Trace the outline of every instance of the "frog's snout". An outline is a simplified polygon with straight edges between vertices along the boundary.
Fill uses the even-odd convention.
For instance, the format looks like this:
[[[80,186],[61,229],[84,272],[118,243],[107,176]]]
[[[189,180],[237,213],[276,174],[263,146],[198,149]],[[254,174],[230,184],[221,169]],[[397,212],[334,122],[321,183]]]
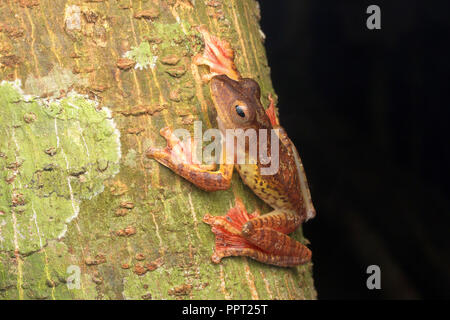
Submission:
[[[224,82],[222,78],[223,76],[221,75],[217,75],[219,76],[214,76],[210,81],[210,87],[213,94],[216,95],[220,92],[224,84]]]
[[[214,93],[218,94],[220,92],[226,92],[224,91],[225,87],[230,89],[235,87],[237,83],[237,82],[229,78],[228,76],[224,75],[217,75],[212,78],[210,82],[210,86],[213,92]]]

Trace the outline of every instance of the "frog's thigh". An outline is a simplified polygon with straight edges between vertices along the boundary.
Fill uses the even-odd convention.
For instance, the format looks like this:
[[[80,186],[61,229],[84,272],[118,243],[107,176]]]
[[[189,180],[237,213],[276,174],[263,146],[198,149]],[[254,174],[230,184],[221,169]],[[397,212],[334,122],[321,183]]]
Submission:
[[[246,240],[260,248],[270,253],[275,255],[292,256],[296,256],[307,257],[311,255],[309,249],[301,243],[291,238],[287,235],[273,229],[267,228],[260,228],[249,231],[244,227],[242,233]]]
[[[263,228],[269,228],[285,234],[288,234],[296,230],[299,225],[301,224],[302,220],[300,216],[296,214],[292,213],[287,213],[281,210],[275,210],[271,212],[252,219],[243,226],[243,230],[247,228],[247,232],[254,229]]]
[[[252,219],[245,224],[242,229],[242,234],[247,241],[268,253],[275,256],[284,257],[291,257],[300,264],[309,261],[311,258],[311,251],[303,244],[291,238],[285,234],[291,232],[297,228],[301,221],[299,216],[297,215],[276,210],[268,215],[265,215]]]

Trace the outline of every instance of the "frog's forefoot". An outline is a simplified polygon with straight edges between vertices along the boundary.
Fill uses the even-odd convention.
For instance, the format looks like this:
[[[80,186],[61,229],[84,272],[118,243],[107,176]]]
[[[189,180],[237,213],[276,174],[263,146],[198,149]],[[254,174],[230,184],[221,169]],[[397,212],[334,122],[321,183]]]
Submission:
[[[209,191],[223,190],[229,188],[234,165],[221,164],[218,171],[216,163],[202,163],[198,157],[196,157],[195,140],[187,137],[181,140],[174,134],[170,128],[166,127],[160,130],[160,134],[166,139],[167,144],[165,148],[150,147],[146,152],[146,156],[155,160],[167,167],[180,176],[193,183],[198,187],[204,190]]]
[[[203,54],[198,54],[193,58],[193,62],[197,65],[208,65],[211,73],[202,77],[205,81],[210,80],[213,76],[225,74],[230,78],[234,80],[239,80],[241,77],[234,62],[234,52],[228,42],[220,39],[210,34],[204,26],[200,26],[196,28],[203,36],[205,46]]]
[[[269,92],[268,99],[270,103],[269,102],[269,107],[265,110],[266,114],[269,118],[270,121],[273,127],[279,124],[276,115],[275,104],[273,99],[270,93]]]
[[[186,139],[185,141],[181,141],[172,131],[169,127],[165,127],[160,130],[160,135],[164,137],[167,141],[167,145],[164,149],[151,147],[146,151],[146,156],[154,159],[163,164],[169,159],[173,162],[177,162],[181,163],[190,164],[194,163],[193,158],[193,143],[192,139]]]

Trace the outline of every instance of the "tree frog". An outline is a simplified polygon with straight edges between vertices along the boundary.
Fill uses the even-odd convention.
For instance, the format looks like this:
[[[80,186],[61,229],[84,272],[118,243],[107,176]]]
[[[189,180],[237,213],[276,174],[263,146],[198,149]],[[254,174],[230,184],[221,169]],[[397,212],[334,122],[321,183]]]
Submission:
[[[198,65],[208,65],[211,73],[204,78],[210,81],[210,89],[217,115],[218,126],[223,134],[228,129],[255,129],[257,133],[261,129],[278,129],[276,134],[279,144],[279,169],[272,175],[261,175],[261,170],[264,166],[260,160],[242,164],[222,162],[217,170],[209,165],[197,164],[192,161],[192,142],[180,141],[168,127],[161,129],[160,134],[167,139],[167,146],[163,149],[151,147],[146,153],[147,157],[152,158],[202,189],[208,191],[224,190],[230,187],[233,170],[237,170],[245,184],[261,199],[273,208],[272,212],[262,215],[257,212],[248,213],[241,200],[236,199],[236,205],[224,216],[205,215],[203,221],[211,226],[216,236],[215,250],[212,256],[212,262],[219,263],[223,257],[236,256],[247,256],[263,263],[288,267],[303,264],[311,260],[311,252],[306,246],[286,235],[295,230],[302,222],[314,217],[315,213],[307,181],[301,160],[295,147],[284,131],[277,123],[273,100],[270,99],[270,106],[266,111],[260,101],[260,88],[257,82],[251,79],[241,77],[234,63],[234,53],[229,43],[212,35],[203,27],[199,27],[198,31],[203,35],[205,46],[203,54],[194,57],[193,62]],[[247,153],[249,149],[247,145],[237,151]]]

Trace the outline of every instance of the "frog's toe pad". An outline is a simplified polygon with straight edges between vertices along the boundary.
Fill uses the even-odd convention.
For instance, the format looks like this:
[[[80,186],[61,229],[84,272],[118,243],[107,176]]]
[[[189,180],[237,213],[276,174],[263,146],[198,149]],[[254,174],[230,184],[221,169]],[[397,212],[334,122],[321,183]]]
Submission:
[[[160,130],[160,135],[165,138],[167,144],[165,148],[160,148],[150,147],[146,152],[146,157],[153,158],[163,163],[170,162],[176,164],[196,164],[199,162],[195,162],[195,154],[193,154],[194,142],[192,138],[190,139],[180,140],[169,127],[165,127]]]
[[[208,213],[203,217],[203,221],[211,226],[212,232],[216,235],[215,244],[215,250],[211,258],[214,263],[219,263],[223,257],[231,256],[248,255],[249,252],[259,250],[258,248],[247,241],[242,235],[241,231],[244,224],[251,219],[252,219],[260,215],[257,211],[253,213],[248,214],[242,202],[238,199],[236,199],[236,206],[230,209],[225,216],[212,216]]]

